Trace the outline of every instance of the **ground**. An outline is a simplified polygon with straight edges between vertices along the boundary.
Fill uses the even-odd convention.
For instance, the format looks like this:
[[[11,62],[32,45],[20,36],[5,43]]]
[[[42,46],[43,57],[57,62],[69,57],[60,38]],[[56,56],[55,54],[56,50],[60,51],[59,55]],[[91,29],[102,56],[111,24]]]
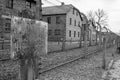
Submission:
[[[41,80],[102,80],[102,76],[105,70],[104,70],[101,68],[102,64],[103,55],[104,51],[102,52],[100,52],[95,55],[89,57],[84,59],[81,59],[77,61],[71,63],[60,67],[50,71],[44,73],[40,75]],[[110,61],[111,60],[120,56],[116,53],[116,47],[113,47],[109,49],[106,52],[106,64],[107,66]],[[79,53],[79,50],[74,51],[76,52],[78,51]],[[114,54],[114,57],[111,55]]]
[[[102,76],[103,79],[112,80],[120,80],[120,57],[116,58],[115,58],[111,60],[107,69],[106,68],[106,72],[105,70]]]
[[[89,57],[83,58],[85,59],[80,59],[76,61],[66,65],[60,67],[41,74],[40,76],[40,80],[98,80],[102,79],[102,74],[103,76],[104,70],[101,68],[102,64],[102,56],[104,52],[103,50],[103,52],[99,52],[95,55],[93,55]],[[46,60],[44,60],[44,63],[45,63],[43,67],[47,65],[49,66],[47,67],[51,67],[48,65],[51,64],[53,65],[60,62],[61,63],[62,63],[67,60],[75,57],[83,54],[84,50],[84,48],[80,48],[82,49],[76,49],[63,52],[56,53],[52,53],[44,57],[44,59],[46,58]],[[15,64],[18,62],[13,61],[11,62],[1,62],[0,69],[0,74],[2,77],[3,73],[8,76],[9,74],[9,77],[4,77],[5,79],[0,79],[0,80],[4,80],[6,79],[7,80],[13,78],[11,77],[15,77],[15,75],[13,76],[12,74],[16,74],[18,73],[18,69],[19,65]],[[112,46],[114,47],[112,47],[106,51],[106,59],[107,63],[105,64],[107,64],[111,61],[109,60],[115,59],[119,57],[119,54],[116,54],[115,50],[116,50],[116,47]],[[90,46],[88,50],[94,50],[98,48],[96,46],[92,46],[91,48]],[[112,55],[112,54],[115,54],[114,58]],[[16,80],[15,78],[12,80]],[[10,63],[8,64],[5,63]],[[16,65],[13,65],[14,64]]]

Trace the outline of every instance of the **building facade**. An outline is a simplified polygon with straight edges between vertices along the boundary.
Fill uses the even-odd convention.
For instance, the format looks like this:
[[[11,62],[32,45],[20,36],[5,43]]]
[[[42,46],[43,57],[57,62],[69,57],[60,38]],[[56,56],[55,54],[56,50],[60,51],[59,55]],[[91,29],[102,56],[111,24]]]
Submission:
[[[44,21],[48,22],[48,40],[51,41],[62,41],[65,35],[65,40],[69,42],[70,41],[80,41],[81,29],[82,28],[80,28],[82,24],[81,21],[80,11],[72,5],[65,5],[62,3],[63,4],[59,6],[45,7],[42,9],[43,19]]]

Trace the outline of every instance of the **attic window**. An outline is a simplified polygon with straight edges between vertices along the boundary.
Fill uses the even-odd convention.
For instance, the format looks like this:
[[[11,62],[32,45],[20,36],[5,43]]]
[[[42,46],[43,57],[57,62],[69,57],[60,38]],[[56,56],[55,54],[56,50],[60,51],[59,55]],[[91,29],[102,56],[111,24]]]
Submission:
[[[60,17],[58,15],[56,18],[56,24],[60,24]]]
[[[78,12],[76,10],[76,16],[78,16]]]
[[[74,7],[73,9],[73,15],[75,12]]]

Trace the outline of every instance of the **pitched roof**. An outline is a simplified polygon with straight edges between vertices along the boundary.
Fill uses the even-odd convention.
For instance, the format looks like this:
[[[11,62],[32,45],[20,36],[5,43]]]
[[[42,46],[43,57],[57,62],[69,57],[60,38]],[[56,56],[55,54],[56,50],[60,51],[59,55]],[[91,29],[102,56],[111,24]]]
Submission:
[[[65,13],[69,12],[70,9],[74,7],[70,4],[71,5],[63,5],[57,6],[45,7],[42,8],[42,14],[44,15],[57,14],[67,14]]]

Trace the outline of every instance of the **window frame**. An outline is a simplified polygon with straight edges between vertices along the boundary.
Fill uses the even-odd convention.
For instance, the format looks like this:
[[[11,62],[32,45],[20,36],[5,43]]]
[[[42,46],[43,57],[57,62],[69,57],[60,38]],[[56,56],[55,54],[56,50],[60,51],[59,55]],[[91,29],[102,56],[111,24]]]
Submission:
[[[6,7],[7,8],[13,9],[13,4],[14,0],[7,0]]]
[[[72,18],[70,18],[70,23],[68,24],[72,25]]]
[[[69,37],[71,37],[71,32],[73,31],[69,30]]]
[[[76,16],[78,16],[78,12],[76,10]]]
[[[76,31],[74,31],[74,37],[76,37]]]
[[[51,17],[47,17],[47,20],[48,24],[51,24]]]
[[[61,30],[59,29],[55,29],[54,34],[55,35],[61,35]]]
[[[56,24],[60,24],[60,16],[56,16]]]
[[[52,30],[48,30],[48,36],[52,35]]]
[[[74,16],[75,12],[75,9],[73,7],[73,12],[72,12]]]
[[[6,18],[5,20],[4,31],[6,33],[10,33],[11,31],[11,22],[10,24],[11,20],[11,19]],[[7,30],[6,31],[6,29],[7,29]]]
[[[74,20],[74,26],[76,26],[76,20]]]
[[[80,37],[80,32],[78,32],[78,37]]]

